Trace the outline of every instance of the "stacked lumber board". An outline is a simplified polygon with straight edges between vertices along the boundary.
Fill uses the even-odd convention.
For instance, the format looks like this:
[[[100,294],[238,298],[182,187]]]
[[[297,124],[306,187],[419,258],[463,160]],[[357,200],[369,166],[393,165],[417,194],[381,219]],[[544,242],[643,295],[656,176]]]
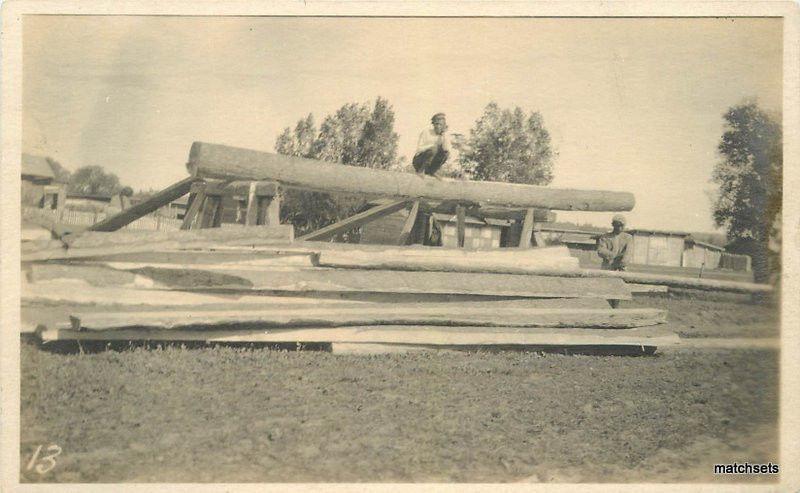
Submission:
[[[667,313],[653,309],[612,309],[607,300],[631,300],[631,289],[622,279],[556,275],[578,271],[566,248],[510,249],[480,252],[424,247],[386,247],[293,241],[293,234],[285,227],[261,226],[236,229],[219,228],[164,233],[120,232],[88,232],[65,239],[61,246],[48,244],[42,248],[25,252],[23,264],[22,317],[27,330],[34,330],[45,344],[58,341],[205,341],[211,343],[241,342],[313,345],[344,353],[366,353],[442,349],[450,350],[503,349],[549,351],[600,352],[604,354],[651,354],[659,346],[677,343],[677,335],[663,329]],[[370,261],[369,254],[407,263],[393,271],[394,264]],[[349,262],[345,267],[322,261],[333,252]],[[358,255],[365,259],[363,267],[355,264]]]

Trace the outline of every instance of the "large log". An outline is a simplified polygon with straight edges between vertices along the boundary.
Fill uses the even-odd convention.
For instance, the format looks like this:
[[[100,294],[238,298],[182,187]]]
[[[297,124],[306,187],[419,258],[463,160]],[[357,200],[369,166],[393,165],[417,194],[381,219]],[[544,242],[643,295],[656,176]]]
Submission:
[[[196,142],[192,145],[187,166],[194,177],[234,180],[273,180],[288,186],[321,191],[358,193],[403,199],[451,200],[463,203],[524,208],[530,207],[559,210],[599,211],[627,211],[632,209],[635,203],[633,193],[619,192],[563,189],[517,184],[440,179],[409,173],[387,171],[328,163],[319,161],[206,143]]]
[[[203,289],[254,290],[280,292],[378,293],[452,294],[457,295],[475,295],[497,297],[631,299],[630,290],[621,279],[599,279],[565,278],[541,276],[524,276],[509,274],[496,274],[440,272],[414,272],[369,270],[319,269],[288,271],[244,269],[226,269],[223,277],[212,270],[207,271],[210,278],[220,279],[219,283],[206,285]],[[195,279],[201,270],[195,270],[183,280],[180,276],[187,272],[183,269],[150,269],[148,274],[157,281],[172,282],[175,288],[188,290],[199,289]]]
[[[570,309],[506,308],[496,311],[464,304],[375,304],[367,306],[349,307],[254,310],[177,310],[130,312],[80,313],[72,315],[70,322],[58,327],[88,330],[100,330],[141,327],[171,329],[242,325],[268,327],[331,327],[369,325],[396,325],[520,327],[614,328],[619,329],[655,325],[666,322],[666,314],[663,310],[649,309]]]
[[[101,231],[106,232],[115,231],[181,197],[189,192],[194,181],[196,181],[194,177],[189,177],[174,184],[141,203],[124,210],[117,214],[89,227],[89,231]]]

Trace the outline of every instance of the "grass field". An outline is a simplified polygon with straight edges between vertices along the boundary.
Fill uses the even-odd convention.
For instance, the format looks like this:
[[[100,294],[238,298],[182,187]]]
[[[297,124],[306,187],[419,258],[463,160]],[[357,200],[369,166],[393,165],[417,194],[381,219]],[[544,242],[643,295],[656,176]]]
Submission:
[[[713,477],[713,463],[777,461],[778,384],[779,354],[773,350],[673,350],[648,358],[546,355],[516,352],[430,353],[368,356],[223,347],[143,349],[82,354],[59,354],[25,342],[22,349],[21,472],[23,481],[44,482],[192,481],[205,482],[449,481],[470,482],[541,481],[699,481],[770,480],[776,477]],[[737,299],[699,300],[679,294],[633,300],[629,305],[656,306],[670,309],[670,321],[686,337],[777,337],[777,315],[772,307],[749,305]],[[38,445],[61,447],[55,468],[43,474],[26,467]]]

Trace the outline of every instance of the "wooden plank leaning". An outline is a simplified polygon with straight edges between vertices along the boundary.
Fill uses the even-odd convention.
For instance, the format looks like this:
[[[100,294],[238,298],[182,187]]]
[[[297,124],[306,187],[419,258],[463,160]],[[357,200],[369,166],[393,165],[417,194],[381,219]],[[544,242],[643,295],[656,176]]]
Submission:
[[[189,177],[178,182],[165,189],[143,202],[135,205],[89,227],[88,230],[93,231],[108,232],[117,230],[179,198],[186,194],[190,191],[192,185],[197,179],[193,177]]]

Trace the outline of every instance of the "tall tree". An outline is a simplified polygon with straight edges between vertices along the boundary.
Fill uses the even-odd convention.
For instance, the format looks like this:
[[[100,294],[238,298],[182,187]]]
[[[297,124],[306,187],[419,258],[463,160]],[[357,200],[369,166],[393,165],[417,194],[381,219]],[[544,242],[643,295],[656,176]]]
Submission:
[[[722,159],[716,163],[713,173],[713,181],[719,186],[713,209],[713,216],[717,225],[725,228],[736,252],[751,254],[754,277],[757,282],[767,282],[770,278],[769,246],[774,224],[780,212],[782,203],[782,126],[753,101],[731,107],[724,115],[725,131],[718,147]]]
[[[278,153],[355,166],[388,169],[398,164],[397,147],[398,137],[394,130],[394,112],[388,101],[379,97],[373,105],[352,103],[345,104],[334,113],[324,118],[317,133],[312,113],[298,121],[294,128],[286,127],[276,140],[275,149]],[[285,194],[281,209],[282,220],[293,224],[300,235],[328,225],[360,211],[365,205],[363,198],[350,194],[314,192],[299,190],[290,190]],[[344,235],[341,239],[348,241],[357,241],[359,236],[357,230]]]
[[[526,114],[519,106],[513,109],[502,109],[492,101],[486,107],[483,114],[477,121],[464,145],[460,146],[460,162],[465,174],[473,179],[542,185],[548,185],[553,180],[552,167],[555,153],[552,147],[549,134],[544,126],[542,117],[537,111]]]
[[[67,188],[68,192],[90,195],[99,195],[110,196],[119,193],[122,188],[119,179],[114,173],[106,172],[104,168],[100,166],[85,166],[78,169],[72,174]]]

